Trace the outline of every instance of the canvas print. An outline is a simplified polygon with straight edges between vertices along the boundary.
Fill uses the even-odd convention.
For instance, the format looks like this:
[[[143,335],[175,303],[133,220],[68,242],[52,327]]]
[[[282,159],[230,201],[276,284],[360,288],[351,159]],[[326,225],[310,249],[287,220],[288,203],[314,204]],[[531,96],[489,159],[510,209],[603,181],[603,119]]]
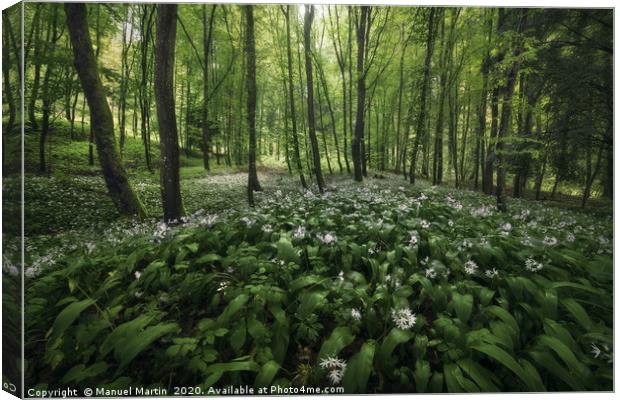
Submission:
[[[27,0],[2,11],[2,190],[3,390],[19,397],[164,396],[613,391],[613,8],[524,8],[309,4],[40,2]]]

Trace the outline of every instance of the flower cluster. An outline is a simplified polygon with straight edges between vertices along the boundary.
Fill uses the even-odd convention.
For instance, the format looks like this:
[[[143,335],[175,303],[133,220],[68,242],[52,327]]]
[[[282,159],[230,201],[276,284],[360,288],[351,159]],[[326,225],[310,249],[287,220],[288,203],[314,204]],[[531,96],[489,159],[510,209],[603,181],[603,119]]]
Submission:
[[[417,318],[416,314],[412,313],[409,308],[402,308],[397,310],[392,308],[391,316],[392,314],[392,319],[397,328],[404,330],[412,328],[416,323]]]
[[[330,370],[327,375],[330,382],[335,385],[341,382],[345,372],[347,365],[345,361],[341,359],[334,357],[330,356],[321,360],[319,364],[321,368]]]

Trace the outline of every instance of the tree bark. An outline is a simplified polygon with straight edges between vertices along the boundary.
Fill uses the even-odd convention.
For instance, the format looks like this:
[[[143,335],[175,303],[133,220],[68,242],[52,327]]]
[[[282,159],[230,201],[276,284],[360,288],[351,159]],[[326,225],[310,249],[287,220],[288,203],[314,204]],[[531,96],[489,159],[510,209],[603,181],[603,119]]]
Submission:
[[[256,59],[254,29],[254,25],[253,6],[247,5],[242,8],[244,9],[246,25],[245,40],[246,67],[247,85],[247,116],[249,136],[248,163],[248,199],[250,206],[254,206],[254,199],[253,192],[262,190],[258,180],[256,165],[256,100],[257,96],[256,89]]]
[[[177,11],[177,4],[159,4],[157,11],[157,31],[155,47],[154,80],[155,98],[160,140],[160,185],[164,217],[164,221],[178,221],[184,214],[183,204],[181,196],[179,171],[180,165],[177,127],[176,122],[174,86],[174,69]]]
[[[286,26],[287,48],[288,80],[288,91],[290,110],[290,115],[292,126],[292,133],[294,153],[294,160],[298,174],[299,174],[302,187],[306,189],[307,185],[302,168],[298,134],[294,94],[293,70],[292,59],[291,39],[290,20],[290,5],[286,5],[286,7],[282,6],[282,12],[284,13]]]
[[[504,141],[508,134],[511,120],[512,106],[512,98],[514,93],[516,81],[520,65],[519,57],[523,51],[521,39],[517,37],[512,55],[513,59],[506,76],[507,82],[503,92],[501,121],[498,133],[497,154],[497,183],[496,192],[497,208],[499,212],[507,212],[507,205],[504,191],[505,183],[505,174],[503,162],[503,155]],[[517,23],[518,25],[516,32],[518,37],[524,31],[527,20],[527,9],[523,9],[519,11]]]
[[[203,19],[203,35],[204,39],[203,48],[204,54],[203,97],[204,97],[203,104],[202,144],[203,154],[203,165],[206,171],[210,171],[209,159],[210,139],[209,134],[208,111],[208,104],[209,96],[208,92],[210,56],[210,52],[212,41],[212,37],[214,18],[217,5],[213,5],[210,16],[207,20],[207,5],[202,5]]]
[[[132,189],[121,161],[116,146],[112,114],[107,102],[104,89],[99,76],[97,64],[90,40],[87,18],[86,7],[84,3],[65,3],[64,7],[67,18],[67,24],[72,44],[76,69],[90,109],[91,125],[94,133],[95,141],[104,179],[110,195],[118,210],[121,214],[134,215],[145,217],[146,213],[138,198]]]
[[[315,175],[320,194],[324,192],[325,183],[322,173],[320,155],[318,141],[316,134],[316,126],[314,104],[314,89],[311,50],[311,36],[312,23],[314,16],[314,7],[311,5],[306,5],[306,10],[304,18],[304,50],[306,77],[307,99],[308,123]]]
[[[358,23],[356,24],[357,54],[356,79],[357,79],[357,101],[355,130],[354,137],[352,141],[352,155],[354,166],[354,180],[360,183],[363,179],[362,166],[362,145],[364,133],[365,98],[366,92],[364,66],[364,61],[366,38],[366,27],[368,16],[371,9],[367,6],[360,6],[361,11]]]

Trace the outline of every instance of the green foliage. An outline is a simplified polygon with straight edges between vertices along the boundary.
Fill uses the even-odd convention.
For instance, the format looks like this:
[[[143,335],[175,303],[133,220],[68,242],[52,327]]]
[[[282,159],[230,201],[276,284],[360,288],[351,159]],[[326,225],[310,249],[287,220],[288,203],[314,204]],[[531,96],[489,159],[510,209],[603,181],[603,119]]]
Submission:
[[[258,195],[258,209],[233,211],[210,219],[200,212],[178,226],[154,226],[114,240],[99,240],[94,248],[78,247],[57,258],[54,266],[42,268],[39,276],[26,280],[28,379],[43,384],[105,385],[126,384],[166,384],[173,370],[180,384],[203,387],[246,382],[262,387],[284,379],[297,384],[343,385],[349,394],[395,390],[425,392],[603,390],[611,388],[611,305],[603,294],[611,290],[610,225],[590,215],[545,208],[528,202],[514,203],[512,216],[495,213],[484,205],[491,200],[475,193],[432,188],[400,190],[394,180],[376,181],[360,187],[336,179],[325,197],[293,192]],[[322,363],[331,358],[347,364],[341,373]],[[529,259],[540,260],[543,268],[532,272],[526,268]],[[559,236],[558,224],[565,224],[575,238]],[[471,260],[477,267],[471,275],[465,270]],[[513,227],[507,234],[501,227],[508,221]],[[599,260],[593,268],[586,267],[591,259]],[[413,230],[419,239],[411,245]],[[453,207],[456,198],[464,207]],[[48,371],[46,379],[36,371]],[[433,221],[426,229],[422,220]],[[601,353],[591,353],[594,345]]]

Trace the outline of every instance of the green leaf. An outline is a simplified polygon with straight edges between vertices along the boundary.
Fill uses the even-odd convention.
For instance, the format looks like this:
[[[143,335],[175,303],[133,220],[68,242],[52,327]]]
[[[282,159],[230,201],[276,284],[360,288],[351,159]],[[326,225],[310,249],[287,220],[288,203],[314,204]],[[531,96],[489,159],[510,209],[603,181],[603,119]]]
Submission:
[[[328,357],[336,357],[340,351],[349,345],[354,341],[355,337],[351,332],[350,328],[346,327],[336,327],[332,332],[329,338],[323,342],[317,359],[320,361]]]
[[[589,371],[587,367],[577,360],[575,355],[566,344],[554,337],[545,335],[538,336],[538,341],[557,354],[569,368],[569,370],[579,374],[581,376],[587,377],[589,375]]]
[[[252,361],[234,361],[227,363],[219,363],[211,365],[206,369],[205,374],[209,375],[204,385],[204,386],[208,387],[212,386],[219,381],[223,374],[227,372],[246,371],[252,371],[257,372],[260,368],[256,362]]]
[[[280,366],[276,361],[270,360],[262,366],[254,382],[254,388],[262,387],[266,387],[270,385],[280,368]]]
[[[293,292],[307,286],[319,283],[323,278],[319,276],[315,275],[304,275],[292,281],[288,286],[288,291]]]
[[[510,370],[521,379],[530,390],[536,390],[532,382],[528,382],[527,375],[523,370],[520,364],[509,354],[498,346],[487,344],[475,346],[474,345],[473,349],[485,354],[494,359],[503,365]]]
[[[432,375],[430,365],[427,361],[419,359],[415,363],[414,379],[417,391],[424,394],[427,390],[428,383],[431,376]]]
[[[457,363],[462,370],[469,375],[480,388],[485,392],[499,392],[500,390],[493,382],[493,372],[489,371],[474,361],[470,359],[462,359],[457,361]]]
[[[378,360],[380,365],[385,368],[387,365],[392,353],[396,347],[400,344],[405,343],[413,338],[413,333],[409,331],[402,330],[397,328],[393,328],[383,341],[379,349],[378,356]]]
[[[282,237],[277,243],[277,252],[278,258],[287,262],[294,262],[298,264],[300,259],[298,255],[290,240],[286,237]]]
[[[519,334],[519,326],[516,320],[508,311],[501,307],[494,305],[490,306],[486,308],[486,312],[487,311],[499,318],[505,323],[511,327],[515,334],[515,339]]]
[[[84,310],[95,303],[95,301],[91,299],[87,299],[81,301],[73,302],[63,309],[58,315],[55,320],[51,330],[51,335],[48,343],[53,344],[57,338],[61,337],[65,331],[79,316]]]
[[[452,297],[455,311],[458,317],[461,322],[466,323],[470,317],[472,312],[473,304],[473,295],[469,294],[462,295],[458,293],[453,293]]]
[[[87,367],[83,364],[76,365],[67,372],[61,379],[59,383],[62,384],[66,384],[72,382],[78,383],[90,378],[94,377],[108,370],[108,366],[106,362],[101,361],[92,365]]]
[[[155,341],[166,334],[177,332],[179,330],[179,326],[175,323],[168,323],[166,324],[160,324],[149,327],[138,335],[132,337],[125,341],[118,343],[115,347],[115,356],[120,363],[117,373],[122,370],[127,365],[141,352],[144,350]]]
[[[361,350],[357,353],[349,360],[348,365],[343,378],[342,384],[346,393],[366,393],[367,383],[373,368],[373,362],[375,351],[375,341],[367,341],[362,346]]]
[[[226,325],[234,315],[236,313],[246,304],[250,297],[246,294],[241,294],[232,300],[217,319],[216,325],[221,326]]]
[[[587,331],[591,330],[592,323],[587,312],[585,310],[575,299],[571,298],[561,300],[561,302],[564,306],[580,325]]]

